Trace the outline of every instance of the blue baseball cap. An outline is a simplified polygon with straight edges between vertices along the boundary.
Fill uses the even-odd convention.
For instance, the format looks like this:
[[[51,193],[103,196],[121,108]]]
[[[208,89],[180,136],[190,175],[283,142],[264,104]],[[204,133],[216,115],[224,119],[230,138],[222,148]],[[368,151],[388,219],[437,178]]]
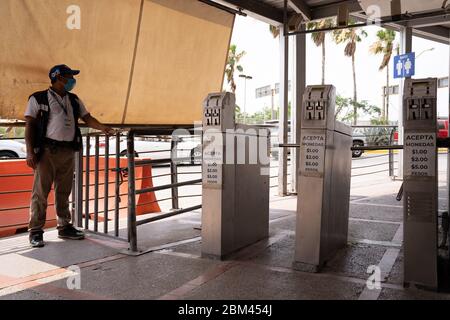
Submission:
[[[63,76],[66,75],[78,75],[80,72],[80,70],[74,70],[67,66],[67,65],[61,64],[63,65],[57,65],[51,68],[49,72],[49,77],[52,81],[55,80],[56,80],[56,76],[59,75]]]

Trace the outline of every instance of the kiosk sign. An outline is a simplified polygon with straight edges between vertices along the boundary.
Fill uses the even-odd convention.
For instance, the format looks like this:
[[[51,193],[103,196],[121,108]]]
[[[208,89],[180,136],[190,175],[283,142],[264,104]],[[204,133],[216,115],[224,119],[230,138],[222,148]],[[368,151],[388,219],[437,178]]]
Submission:
[[[325,149],[326,133],[317,133],[305,131],[301,136],[301,147],[300,152],[301,158],[300,169],[302,173],[306,175],[310,174],[315,175],[319,174],[323,174],[324,170],[324,161]]]
[[[435,177],[435,166],[436,156],[435,152],[436,148],[436,133],[406,133],[404,140],[404,149],[406,162],[405,175],[408,176],[412,176]]]

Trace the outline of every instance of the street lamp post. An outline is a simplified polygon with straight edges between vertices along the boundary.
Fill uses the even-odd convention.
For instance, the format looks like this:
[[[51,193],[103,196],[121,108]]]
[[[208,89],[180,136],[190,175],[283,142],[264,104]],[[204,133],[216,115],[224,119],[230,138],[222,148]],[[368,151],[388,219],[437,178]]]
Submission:
[[[244,80],[244,117],[243,121],[245,125],[246,121],[246,91],[247,93],[246,85],[246,81],[252,79],[252,77],[247,75],[242,74],[238,76],[245,79]]]
[[[433,47],[431,48],[427,48],[429,49],[424,50],[417,55],[416,58],[416,59],[420,57],[422,54],[426,52],[435,50],[435,48]]]

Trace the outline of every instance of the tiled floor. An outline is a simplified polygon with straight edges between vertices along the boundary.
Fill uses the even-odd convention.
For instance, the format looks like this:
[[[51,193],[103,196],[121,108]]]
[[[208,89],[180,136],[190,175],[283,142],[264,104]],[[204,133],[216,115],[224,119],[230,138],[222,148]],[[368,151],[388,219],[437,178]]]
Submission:
[[[296,271],[292,268],[295,242],[295,217],[296,197],[272,198],[271,207],[270,238],[247,248],[226,261],[220,261],[201,258],[200,213],[192,213],[139,227],[139,246],[145,248],[166,245],[158,250],[135,257],[123,254],[124,244],[90,234],[85,241],[64,241],[57,239],[54,230],[46,233],[47,246],[43,249],[28,249],[26,235],[0,240],[0,299],[288,299],[449,299],[450,295],[402,287],[402,270],[403,256],[401,248],[402,228],[402,206],[394,199],[400,183],[384,179],[375,188],[369,189],[362,184],[352,189],[349,229],[349,245],[338,252],[327,264],[321,273],[313,274]],[[378,264],[387,280],[383,282],[381,290],[367,291],[366,282],[369,277],[368,268]],[[69,290],[70,283],[76,283],[80,279],[81,290]],[[74,266],[80,268],[80,278],[75,275]]]

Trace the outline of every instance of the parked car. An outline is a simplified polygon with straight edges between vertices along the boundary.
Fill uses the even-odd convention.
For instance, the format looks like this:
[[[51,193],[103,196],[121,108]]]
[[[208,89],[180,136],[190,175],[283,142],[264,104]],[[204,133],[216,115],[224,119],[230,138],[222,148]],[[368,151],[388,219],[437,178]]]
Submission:
[[[140,158],[163,159],[167,159],[171,158],[171,142],[170,137],[160,136],[162,137],[136,137],[134,143],[135,153],[135,157]],[[202,154],[200,137],[194,136],[181,136],[176,149],[176,158],[181,160],[177,163],[184,164],[197,164],[201,163],[201,158]],[[127,156],[127,142],[126,137],[121,137],[119,147],[120,156]],[[109,152],[110,156],[115,155],[116,149],[116,139],[113,135],[109,140]],[[99,152],[101,156],[105,154],[106,141],[104,137],[100,137],[99,144]],[[95,155],[95,137],[90,137],[90,147],[89,149],[90,155]],[[86,154],[86,139],[84,136],[83,141],[83,153]]]
[[[13,140],[7,139],[3,140],[4,139],[0,140],[0,159],[9,159],[26,158],[26,146],[23,140]]]
[[[449,120],[447,119],[439,118],[438,121],[438,130],[437,137],[440,138],[444,138],[448,137],[449,127]],[[394,143],[398,143],[398,131],[395,131],[394,134]]]
[[[353,138],[353,147],[362,147],[366,145],[367,145],[367,139],[365,134],[363,128],[353,128],[352,134]],[[364,152],[365,151],[359,150],[353,150],[352,152],[352,156],[353,158],[357,158],[361,157]]]
[[[449,129],[449,120],[447,119],[438,119],[438,138],[444,138],[448,137]]]
[[[177,144],[176,153],[177,158],[180,159],[180,163],[187,163],[192,165],[197,164],[201,164],[202,160],[202,142],[200,136],[180,136]]]

